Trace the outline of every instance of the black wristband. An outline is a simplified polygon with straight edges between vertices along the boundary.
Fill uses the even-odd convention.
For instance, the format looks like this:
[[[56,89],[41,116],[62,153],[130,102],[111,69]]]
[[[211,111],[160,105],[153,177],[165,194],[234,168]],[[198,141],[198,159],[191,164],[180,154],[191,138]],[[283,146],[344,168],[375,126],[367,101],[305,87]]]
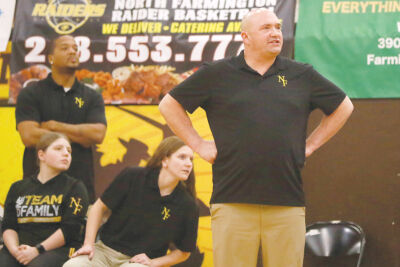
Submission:
[[[45,252],[45,249],[40,243],[38,244],[34,247],[38,250],[39,254],[41,254]]]

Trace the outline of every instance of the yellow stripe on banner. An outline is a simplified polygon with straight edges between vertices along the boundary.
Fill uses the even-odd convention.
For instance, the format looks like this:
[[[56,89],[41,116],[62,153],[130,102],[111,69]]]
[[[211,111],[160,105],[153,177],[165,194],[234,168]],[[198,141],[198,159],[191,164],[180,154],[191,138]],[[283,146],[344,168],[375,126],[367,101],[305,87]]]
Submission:
[[[18,223],[28,223],[32,222],[41,223],[60,222],[61,220],[61,216],[57,216],[59,217],[34,217],[18,218]]]
[[[6,51],[0,53],[0,99],[8,99],[9,97],[9,88],[10,70],[10,66],[11,46],[11,42],[9,42],[7,46],[7,47]],[[4,73],[1,72],[6,72]]]
[[[74,255],[75,250],[76,249],[72,247],[71,249],[70,247],[69,253],[69,257],[72,257],[73,253]]]

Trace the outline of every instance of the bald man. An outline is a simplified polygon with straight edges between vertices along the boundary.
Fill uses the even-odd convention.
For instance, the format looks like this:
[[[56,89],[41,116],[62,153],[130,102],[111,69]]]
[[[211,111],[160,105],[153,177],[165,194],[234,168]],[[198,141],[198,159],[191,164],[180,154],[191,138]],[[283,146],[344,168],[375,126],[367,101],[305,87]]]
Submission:
[[[159,108],[171,129],[205,160],[213,164],[213,190],[211,200],[211,222],[213,239],[214,263],[215,267],[225,267],[256,266],[259,247],[262,247],[263,263],[265,267],[302,267],[305,238],[305,204],[300,171],[304,164],[305,159],[326,142],[343,126],[353,110],[353,105],[343,91],[322,76],[309,65],[296,62],[280,56],[283,40],[280,21],[274,13],[265,9],[257,9],[249,12],[243,19],[241,36],[244,44],[244,51],[238,56],[203,65],[200,69],[170,92],[161,102]],[[203,108],[206,113],[215,142],[202,139],[193,127],[186,111],[191,113],[199,107]],[[321,109],[325,115],[316,129],[306,139],[306,127],[309,114],[313,109]]]
[[[79,54],[77,45],[73,36],[65,35],[58,37],[51,42],[48,51],[48,59],[51,66],[51,74],[45,79],[24,88],[18,96],[15,113],[17,126],[21,139],[25,146],[23,162],[24,179],[33,175],[38,171],[35,149],[35,145],[42,135],[50,131],[64,133],[72,141],[72,161],[68,173],[75,178],[82,180],[87,188],[91,202],[95,201],[94,182],[94,171],[92,151],[91,146],[103,142],[106,130],[106,123],[104,103],[101,94],[77,81],[74,73],[79,66]]]

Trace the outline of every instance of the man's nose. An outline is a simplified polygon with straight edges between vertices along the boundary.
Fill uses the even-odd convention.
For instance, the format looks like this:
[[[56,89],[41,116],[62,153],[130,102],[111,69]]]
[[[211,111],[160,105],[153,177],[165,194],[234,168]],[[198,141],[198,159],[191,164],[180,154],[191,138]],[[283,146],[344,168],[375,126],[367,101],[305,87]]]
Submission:
[[[74,54],[78,53],[78,52],[75,48],[71,47],[68,49],[68,51],[69,53]]]
[[[271,34],[275,36],[279,34],[280,30],[275,28],[273,28],[271,32]]]

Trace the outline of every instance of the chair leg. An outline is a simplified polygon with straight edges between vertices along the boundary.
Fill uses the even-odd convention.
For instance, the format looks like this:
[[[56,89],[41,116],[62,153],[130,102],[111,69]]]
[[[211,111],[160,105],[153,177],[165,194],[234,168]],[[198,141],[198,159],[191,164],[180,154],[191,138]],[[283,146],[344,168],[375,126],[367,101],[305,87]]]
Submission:
[[[364,248],[364,244],[361,244],[360,253],[358,258],[357,267],[360,267],[361,266],[361,262],[363,257]]]

